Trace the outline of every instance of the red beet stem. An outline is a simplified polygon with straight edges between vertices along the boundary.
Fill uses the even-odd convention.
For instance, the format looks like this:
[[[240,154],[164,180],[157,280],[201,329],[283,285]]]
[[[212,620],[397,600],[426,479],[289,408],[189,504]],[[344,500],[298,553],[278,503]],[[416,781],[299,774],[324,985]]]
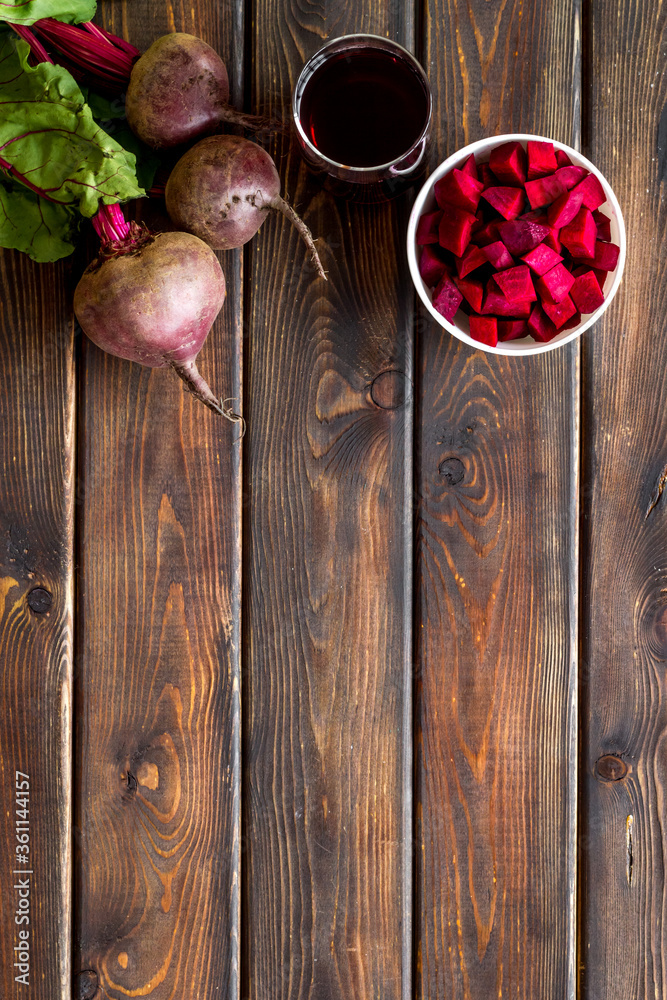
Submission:
[[[102,205],[92,220],[93,225],[102,243],[114,243],[124,241],[131,235],[131,225],[126,221],[120,205],[116,203],[111,205]]]
[[[245,422],[242,416],[234,412],[229,408],[225,408],[222,401],[217,399],[203,377],[199,372],[195,361],[179,362],[170,359],[166,359],[172,368],[185,384],[189,392],[202,402],[214,412],[233,422],[240,422],[242,426],[241,438],[245,432]]]
[[[108,91],[121,92],[127,87],[133,64],[141,53],[136,47],[88,22],[81,26],[69,25],[51,18],[44,18],[35,22],[33,29],[61,58],[61,62],[79,79],[83,79]]]
[[[154,241],[155,236],[145,225],[126,221],[119,203],[112,205],[102,205],[92,220],[94,227],[100,238],[100,247],[97,260],[99,266],[107,260],[138,252],[144,246]]]
[[[319,274],[324,280],[328,280],[319,256],[311,231],[287,201],[279,195],[274,199],[267,203],[276,210],[280,211],[296,228],[308,248],[310,252],[311,258]]]
[[[141,53],[137,47],[126,41],[118,36],[116,36],[91,22],[84,22],[79,26],[103,42],[110,42],[114,47],[123,51],[131,57],[133,61],[137,59]]]
[[[29,44],[33,55],[41,62],[54,63],[39,40],[29,28],[21,25],[10,23],[10,27],[25,41]]]

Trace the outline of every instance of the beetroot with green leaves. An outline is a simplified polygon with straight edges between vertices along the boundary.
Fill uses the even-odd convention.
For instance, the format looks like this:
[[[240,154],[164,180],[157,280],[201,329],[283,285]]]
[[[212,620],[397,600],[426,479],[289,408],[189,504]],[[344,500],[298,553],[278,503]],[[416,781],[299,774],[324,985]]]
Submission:
[[[131,130],[151,149],[169,149],[215,131],[226,123],[257,131],[283,128],[282,122],[238,111],[229,105],[230,90],[227,69],[219,54],[201,38],[182,32],[175,32],[159,37],[143,54],[134,46],[93,23],[70,24],[48,17],[37,20],[30,29],[14,24],[13,29],[27,40],[37,58],[56,61],[66,67],[75,78],[110,96],[126,93],[125,110]]]

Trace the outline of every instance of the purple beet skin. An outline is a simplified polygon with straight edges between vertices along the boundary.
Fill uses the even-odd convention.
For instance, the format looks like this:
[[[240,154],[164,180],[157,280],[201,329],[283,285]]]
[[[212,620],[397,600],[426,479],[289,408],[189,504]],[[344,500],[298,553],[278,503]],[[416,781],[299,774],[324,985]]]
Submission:
[[[213,251],[200,240],[190,234],[177,232],[153,234],[122,224],[120,239],[104,239],[100,255],[86,269],[75,290],[74,312],[86,335],[100,348],[110,354],[153,368],[171,367],[196,397],[217,413],[233,420],[240,419],[221,404],[197,369],[196,358],[225,299],[226,289],[224,274]]]
[[[215,135],[202,140],[184,154],[173,169],[166,186],[166,206],[171,220],[178,228],[195,235],[215,249],[232,249],[242,246],[252,238],[272,211],[280,211],[296,228],[309,249],[311,257],[321,277],[326,278],[312,235],[304,222],[281,196],[281,181],[273,160],[265,150],[254,142],[234,135]]]
[[[176,32],[158,38],[137,61],[132,70],[126,96],[126,113],[129,125],[138,137],[152,148],[172,148],[215,131],[224,122],[256,130],[278,127],[279,123],[262,117],[242,114],[229,105],[229,82],[226,67],[217,52],[202,40],[186,33]]]

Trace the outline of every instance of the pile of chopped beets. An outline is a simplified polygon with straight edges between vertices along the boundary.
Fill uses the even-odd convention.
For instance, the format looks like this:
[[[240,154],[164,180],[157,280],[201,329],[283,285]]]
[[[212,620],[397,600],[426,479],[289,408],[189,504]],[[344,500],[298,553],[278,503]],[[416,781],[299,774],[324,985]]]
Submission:
[[[527,141],[527,150],[516,140],[495,147],[487,163],[477,163],[473,155],[436,182],[434,191],[438,209],[422,215],[418,222],[416,242],[422,249],[418,268],[425,283],[432,290],[432,306],[451,322],[460,308],[469,315],[470,337],[489,346],[529,336],[542,344],[580,323],[582,315],[593,313],[603,302],[605,278],[618,265],[619,247],[611,242],[610,218],[599,209],[607,199],[598,178],[581,166],[573,165],[565,152],[544,141]]]

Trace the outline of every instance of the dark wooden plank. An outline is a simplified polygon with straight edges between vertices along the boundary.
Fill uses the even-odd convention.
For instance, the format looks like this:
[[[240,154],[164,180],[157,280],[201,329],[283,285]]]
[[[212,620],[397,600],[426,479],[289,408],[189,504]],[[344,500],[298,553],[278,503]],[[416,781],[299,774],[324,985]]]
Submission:
[[[68,308],[68,268],[64,265],[35,265],[22,255],[6,252],[0,254],[0,377],[0,647],[0,776],[4,796],[0,819],[0,995],[5,1000],[28,996],[37,1000],[66,1000],[70,994],[71,780],[74,442],[74,331]],[[27,940],[29,956],[28,980],[16,981],[24,973],[22,955],[12,950]],[[29,792],[27,815],[16,799],[17,770],[19,787]]]
[[[667,989],[665,962],[665,865],[667,812],[665,807],[667,703],[665,693],[667,560],[666,495],[662,494],[667,460],[667,420],[664,409],[664,373],[667,362],[665,292],[667,277],[667,81],[665,56],[667,13],[661,4],[596,2],[588,4],[584,150],[609,180],[618,197],[627,227],[628,255],[623,283],[607,314],[584,344],[582,595],[582,703],[581,996],[595,1000],[664,996]]]
[[[78,872],[75,968],[80,997],[98,985],[107,997],[239,996],[240,844],[240,586],[241,474],[238,429],[193,401],[167,371],[150,371],[110,358],[88,343],[84,351],[81,456],[83,501],[80,554],[78,729],[76,756]],[[220,50],[232,73],[236,99],[241,101],[242,5],[202,2],[186,8],[141,3],[109,8],[107,26],[143,47],[170,28],[196,33]],[[227,302],[200,357],[202,371],[218,394],[240,397],[242,325],[241,254],[221,256],[228,284]]]
[[[416,630],[419,679],[416,694],[417,894],[417,996],[433,998],[537,997],[554,1000],[574,997],[574,895],[575,891],[578,345],[542,356],[508,360],[468,349],[424,318],[418,343],[417,483],[419,496]],[[577,8],[571,3],[442,3],[432,0],[427,5],[423,59],[436,89],[436,119],[440,125],[434,162],[483,135],[515,131],[533,132],[572,143],[578,97]]]
[[[410,691],[411,559],[411,450],[412,296],[403,246],[407,215],[405,200],[372,209],[335,200],[305,171],[296,148],[285,141],[273,147],[287,193],[320,240],[330,283],[318,280],[295,233],[276,217],[267,221],[248,251],[251,290],[248,461],[249,519],[244,690],[246,789],[245,921],[247,966],[242,995],[254,998],[384,998],[410,997],[411,821],[411,714]],[[410,5],[400,2],[346,4],[329,0],[316,8],[264,0],[253,8],[253,78],[255,103],[282,110],[290,106],[290,95],[304,61],[328,38],[361,30],[389,36],[411,45]]]

